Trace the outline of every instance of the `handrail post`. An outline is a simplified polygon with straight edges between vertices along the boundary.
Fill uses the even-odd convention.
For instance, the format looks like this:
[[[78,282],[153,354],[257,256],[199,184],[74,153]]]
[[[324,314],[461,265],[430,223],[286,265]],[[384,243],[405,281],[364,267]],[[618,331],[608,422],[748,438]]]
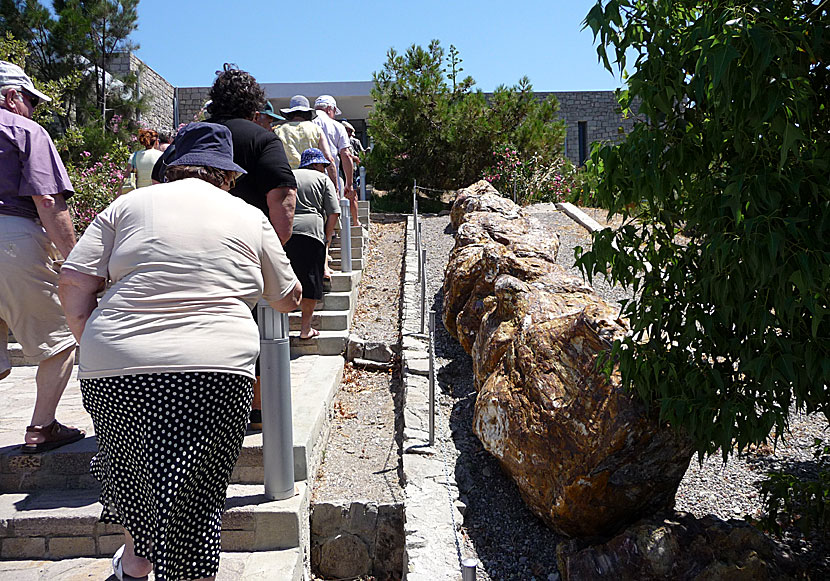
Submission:
[[[425,332],[426,306],[426,248],[421,248],[421,254],[420,252],[422,269],[420,275],[421,298],[420,303],[420,333],[422,336]]]
[[[262,437],[265,496],[272,500],[281,500],[295,495],[294,478],[293,438],[291,386],[289,328],[288,315],[274,311],[266,302],[260,300],[257,316],[261,342],[260,360],[262,411],[263,420]]]
[[[474,558],[467,558],[462,560],[461,564],[462,568],[462,581],[476,581],[478,560]]]
[[[341,245],[340,251],[341,259],[341,272],[349,274],[352,270],[351,231],[350,201],[344,197],[340,201],[340,206],[341,212],[340,216],[341,224],[341,233],[340,231]]]
[[[429,440],[429,446],[435,446],[435,355],[434,342],[436,323],[436,314],[434,310],[429,310],[429,353],[429,418],[428,428]]]

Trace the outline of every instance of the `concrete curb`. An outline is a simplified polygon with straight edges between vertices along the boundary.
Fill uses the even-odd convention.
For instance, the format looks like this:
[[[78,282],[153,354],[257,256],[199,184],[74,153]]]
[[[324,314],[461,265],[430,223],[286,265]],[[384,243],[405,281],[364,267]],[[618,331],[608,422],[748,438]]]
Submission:
[[[428,378],[422,375],[429,365],[428,338],[420,334],[420,300],[417,258],[414,240],[414,220],[410,216],[407,221],[404,262],[405,266],[401,324],[402,330],[402,359],[404,399],[403,404],[403,454],[405,539],[403,579],[410,581],[456,580],[461,578],[454,526],[460,515],[455,515],[453,503],[458,499],[458,491],[454,476],[454,467],[445,467],[443,454],[436,435],[436,448],[429,447],[428,436],[429,415]]]
[[[604,229],[601,225],[571,203],[564,202],[562,203],[557,203],[556,208],[560,210],[575,221],[592,233]]]

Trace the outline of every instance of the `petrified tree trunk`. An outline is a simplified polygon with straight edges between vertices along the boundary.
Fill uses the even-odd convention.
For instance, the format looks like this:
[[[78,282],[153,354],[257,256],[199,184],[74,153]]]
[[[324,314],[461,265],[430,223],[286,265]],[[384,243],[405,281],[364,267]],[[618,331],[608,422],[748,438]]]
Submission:
[[[693,454],[689,441],[667,426],[660,425],[636,397],[622,390],[617,372],[608,377],[596,369],[598,357],[629,330],[627,324],[587,285],[554,263],[559,239],[483,181],[459,193],[450,216],[458,232],[444,280],[444,326],[472,356],[477,394],[473,431],[516,482],[527,505],[556,531],[569,536],[605,536],[649,513],[673,506],[675,492]]]

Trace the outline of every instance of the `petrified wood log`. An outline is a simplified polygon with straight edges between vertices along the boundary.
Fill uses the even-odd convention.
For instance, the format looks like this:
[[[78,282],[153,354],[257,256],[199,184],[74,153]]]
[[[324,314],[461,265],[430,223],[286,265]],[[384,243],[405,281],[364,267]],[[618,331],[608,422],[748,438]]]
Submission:
[[[696,519],[691,514],[678,512],[658,515],[638,522],[604,544],[582,548],[580,541],[563,542],[556,548],[559,570],[564,580],[605,579],[617,581],[653,581],[669,579],[675,581],[734,580],[770,581],[800,578],[795,563],[761,532],[743,521],[724,521],[712,516]]]
[[[658,424],[654,416],[635,396],[622,390],[617,372],[608,377],[597,369],[598,357],[630,329],[590,287],[554,263],[559,237],[536,227],[516,206],[479,183],[459,193],[451,215],[459,231],[444,280],[444,322],[448,330],[472,356],[477,391],[473,431],[517,484],[528,506],[555,530],[568,536],[605,536],[649,513],[672,507],[676,490],[693,452],[688,441],[668,426]],[[543,238],[556,241],[545,245],[527,242]],[[482,209],[492,209],[490,217]]]

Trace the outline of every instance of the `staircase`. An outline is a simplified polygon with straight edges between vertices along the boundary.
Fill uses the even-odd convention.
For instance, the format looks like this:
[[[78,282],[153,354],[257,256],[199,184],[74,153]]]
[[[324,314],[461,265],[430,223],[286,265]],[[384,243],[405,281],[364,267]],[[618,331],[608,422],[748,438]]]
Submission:
[[[350,330],[358,293],[358,284],[360,280],[369,241],[369,202],[358,202],[359,206],[358,218],[363,227],[351,227],[352,273],[340,273],[342,261],[341,252],[341,240],[342,232],[334,239],[329,250],[331,258],[329,267],[333,270],[331,291],[324,294],[323,300],[318,303],[311,325],[320,332],[316,339],[304,340],[299,338],[301,316],[299,310],[289,315],[291,334],[291,353],[297,354],[340,355],[345,349]]]
[[[290,313],[292,365],[292,406],[294,445],[295,497],[275,502],[264,497],[262,435],[258,432],[248,432],[231,479],[222,526],[222,559],[218,579],[235,581],[251,579],[302,580],[308,568],[309,542],[309,506],[314,477],[328,438],[330,405],[342,379],[344,361],[342,357],[352,319],[368,236],[365,228],[352,228],[353,273],[339,273],[339,244],[331,250],[334,257],[332,287],[316,309],[314,327],[322,331],[319,339],[299,340],[300,312]],[[80,442],[40,455],[24,455],[7,441],[0,442],[0,457],[0,578],[23,578],[37,567],[42,576],[59,565],[42,560],[62,560],[64,569],[77,561],[78,574],[105,569],[110,556],[124,541],[120,527],[99,523],[98,484],[88,473],[88,464],[97,447],[92,434]],[[82,425],[89,420],[77,403],[78,380],[72,379],[59,409],[62,421]],[[10,344],[15,369],[6,381],[18,382],[21,390],[33,391],[35,367],[21,367],[19,347]],[[0,408],[1,421],[25,424],[16,413]],[[361,202],[360,221],[368,228],[369,204]],[[5,386],[17,390],[17,385]]]

